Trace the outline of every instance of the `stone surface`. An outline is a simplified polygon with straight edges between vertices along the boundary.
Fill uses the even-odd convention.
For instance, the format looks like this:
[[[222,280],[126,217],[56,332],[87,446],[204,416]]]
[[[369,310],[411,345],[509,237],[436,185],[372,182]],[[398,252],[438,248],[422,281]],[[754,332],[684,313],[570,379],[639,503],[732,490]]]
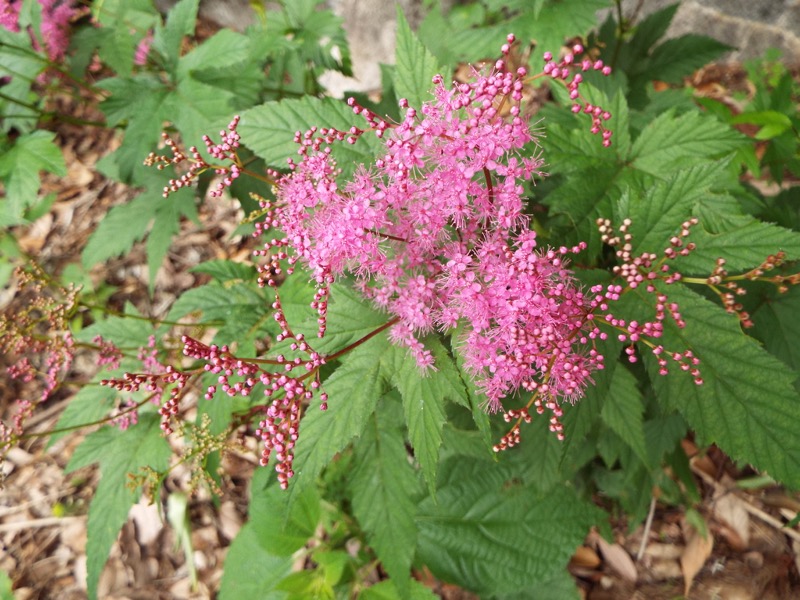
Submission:
[[[682,0],[667,36],[672,37],[692,33],[707,35],[736,48],[722,58],[722,62],[738,62],[760,57],[770,48],[779,48],[783,53],[784,60],[791,63],[800,63],[800,0]],[[637,19],[675,3],[675,0],[623,0],[623,9],[625,17]]]

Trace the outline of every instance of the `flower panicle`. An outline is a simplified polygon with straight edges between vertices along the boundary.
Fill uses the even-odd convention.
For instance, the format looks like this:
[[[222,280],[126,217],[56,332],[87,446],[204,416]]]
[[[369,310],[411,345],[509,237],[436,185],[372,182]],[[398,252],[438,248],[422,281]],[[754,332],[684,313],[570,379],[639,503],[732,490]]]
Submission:
[[[210,197],[220,197],[226,188],[230,187],[242,174],[242,166],[237,153],[240,143],[240,136],[237,130],[240,118],[237,114],[228,125],[226,129],[219,132],[220,141],[215,143],[207,134],[202,139],[207,153],[220,163],[213,165],[208,163],[196,146],[189,147],[188,156],[166,132],[162,133],[162,139],[172,156],[151,152],[144,161],[144,166],[154,166],[159,170],[189,161],[188,170],[178,178],[170,179],[162,194],[164,198],[180,189],[191,186],[202,173],[211,170],[219,177],[218,185],[209,192]]]

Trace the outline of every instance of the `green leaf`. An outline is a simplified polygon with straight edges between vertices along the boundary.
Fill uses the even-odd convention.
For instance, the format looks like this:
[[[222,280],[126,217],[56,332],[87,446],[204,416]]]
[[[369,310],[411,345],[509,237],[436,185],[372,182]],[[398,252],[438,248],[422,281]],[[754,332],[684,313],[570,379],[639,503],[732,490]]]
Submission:
[[[15,128],[24,134],[32,130],[40,117],[37,108],[41,94],[32,94],[31,87],[37,77],[45,68],[47,64],[46,60],[33,49],[28,31],[12,32],[0,26],[0,77],[10,77],[9,81],[4,85],[2,91],[5,97],[0,99],[0,111],[2,131],[8,132]],[[33,108],[24,104],[33,104]]]
[[[147,189],[128,203],[112,207],[91,236],[81,255],[84,266],[88,268],[107,259],[128,253],[136,242],[141,240],[150,233],[147,246],[150,283],[152,287],[156,275],[174,236],[179,230],[181,216],[193,217],[195,213],[193,194],[189,188],[184,188],[170,195],[168,199],[163,198],[163,173],[154,170],[148,180]]]
[[[292,565],[295,561],[294,553],[304,546],[314,534],[320,519],[320,498],[315,487],[301,493],[290,508],[289,495],[274,484],[268,485],[274,474],[268,469],[260,469],[255,472],[250,487],[249,521],[240,531],[232,543],[227,555],[220,590],[220,600],[238,600],[242,598],[261,600],[282,600],[287,597],[286,592],[279,590],[279,585],[291,572]]]
[[[128,253],[136,242],[144,238],[148,228],[155,215],[158,198],[152,194],[141,194],[128,203],[112,207],[93,233],[82,253],[82,264],[87,268],[104,261],[109,258]]]
[[[0,215],[0,225],[7,226],[23,223],[25,219],[25,210],[37,203],[40,184],[39,172],[43,170],[62,177],[66,175],[66,167],[60,148],[53,142],[55,133],[39,130],[17,138],[11,149],[0,155],[0,177],[5,183],[6,202]]]
[[[224,321],[235,317],[238,312],[250,311],[263,313],[267,308],[267,300],[262,289],[245,283],[236,283],[229,285],[223,285],[216,283],[209,284],[186,291],[181,296],[173,305],[168,316],[168,320],[176,320],[196,311],[202,312],[202,316],[199,322]]]
[[[151,48],[163,57],[168,71],[172,72],[177,64],[180,53],[181,45],[184,36],[192,34],[195,29],[199,4],[199,0],[181,0],[171,8],[168,14],[166,24],[156,28]]]
[[[117,166],[120,180],[126,183],[131,183],[136,175],[145,172],[146,167],[142,166],[143,161],[151,151],[155,150],[159,143],[163,124],[174,116],[169,105],[170,91],[161,80],[150,74],[139,74],[130,78],[117,77],[104,80],[96,85],[110,92],[110,96],[99,105],[106,117],[109,126],[125,124],[126,128],[122,146],[113,154]],[[164,190],[162,185],[159,194]]]
[[[714,267],[717,259],[721,257],[726,260],[726,268],[731,272],[751,269],[761,264],[769,256],[780,250],[784,251],[790,260],[800,258],[800,233],[774,225],[760,221],[748,215],[742,215],[739,203],[730,197],[710,195],[695,204],[694,213],[701,221],[700,225],[693,228],[689,239],[697,244],[697,249],[690,254],[676,261],[676,268],[684,273],[710,274]]]
[[[376,310],[372,303],[348,285],[336,283],[332,285],[328,296],[329,300],[327,316],[328,322],[328,328],[324,338],[316,340],[313,345],[316,350],[322,353],[330,354],[360,340],[388,322],[389,318],[386,314]],[[304,332],[309,339],[316,338],[318,328],[316,312],[296,330]]]
[[[149,232],[146,246],[148,267],[149,285],[151,295],[154,289],[156,277],[159,269],[162,265],[174,237],[180,230],[180,220],[182,215],[189,216],[195,214],[195,207],[194,200],[189,190],[185,190],[186,193],[172,193],[169,198],[156,205],[153,223]]]
[[[592,505],[579,499],[574,490],[561,486],[554,488],[545,496],[539,497],[529,488],[521,485],[509,469],[482,461],[464,461],[452,458],[442,466],[442,476],[435,501],[429,496],[419,506],[417,521],[419,530],[419,558],[439,577],[481,594],[511,593],[537,587],[565,567],[574,549],[581,543],[590,527],[603,517],[603,513]]]
[[[147,346],[149,338],[155,331],[153,326],[146,319],[138,318],[141,314],[130,304],[125,306],[125,313],[132,317],[114,316],[109,316],[86,327],[76,334],[76,340],[81,342],[90,343],[96,336],[100,336],[107,340],[111,341],[119,347],[132,350]]]
[[[534,41],[538,52],[550,51],[555,54],[568,38],[586,33],[596,26],[595,12],[609,6],[609,0],[556,0],[533,4],[533,9],[525,11],[506,25],[508,31],[518,32],[517,36],[522,42]],[[503,43],[505,36],[502,35],[494,41],[494,48]]]
[[[558,440],[555,434],[549,430],[549,423],[547,417],[534,414],[532,423],[521,425],[522,442],[516,448],[500,453],[500,461],[510,461],[522,475],[525,481],[536,493],[544,494],[567,478],[562,472],[560,468],[565,447],[564,443]],[[507,424],[506,431],[511,427]]]
[[[96,462],[100,463],[101,479],[90,505],[87,528],[88,538],[86,550],[87,554],[87,581],[89,598],[96,598],[97,584],[102,570],[108,558],[110,550],[127,518],[130,509],[140,496],[139,490],[131,490],[128,486],[128,473],[136,473],[145,466],[158,471],[167,469],[171,450],[161,433],[159,416],[152,414],[140,414],[139,423],[123,432],[113,427],[105,427],[89,435],[76,450],[65,469],[67,473]]]
[[[409,354],[407,349],[394,346],[390,351],[395,365],[392,383],[400,392],[411,444],[432,494],[435,487],[436,470],[439,459],[439,450],[442,440],[442,428],[445,421],[444,400],[448,398],[468,408],[469,401],[465,387],[453,360],[439,340],[431,336],[423,341],[426,348],[431,351],[434,357],[435,370],[421,372],[416,362]]]
[[[623,50],[627,49],[630,52],[641,59],[648,55],[650,48],[658,42],[666,33],[679,7],[677,2],[649,15],[638,23],[635,24],[634,35],[627,44],[623,46]]]
[[[301,421],[294,462],[295,477],[292,481],[292,494],[313,483],[326,465],[354,439],[362,434],[370,416],[374,411],[378,400],[386,390],[386,368],[381,362],[389,347],[385,334],[373,338],[345,355],[333,375],[323,382],[323,388],[329,397],[327,411],[322,411],[314,405],[310,406]]]
[[[399,5],[397,5],[397,27],[395,61],[396,67],[394,78],[394,86],[397,97],[406,99],[412,107],[420,108],[424,102],[432,99],[432,79],[439,71],[439,65],[437,60],[420,41],[411,29]]]
[[[210,276],[219,283],[234,282],[250,282],[256,280],[257,274],[255,267],[251,264],[228,260],[221,259],[207,261],[191,267],[189,271],[193,273],[202,273]]]
[[[724,53],[734,48],[707,36],[690,34],[667,40],[658,46],[651,55],[648,66],[648,71],[652,79],[656,79],[670,83],[682,83],[683,78],[689,76],[701,67],[716,60]]]
[[[238,63],[249,53],[250,41],[247,36],[229,29],[219,31],[181,58],[178,67],[178,79],[191,76],[193,71],[201,69],[208,69],[229,68]]]
[[[680,330],[671,323],[666,323],[663,345],[670,350],[691,349],[701,362],[699,366],[704,383],[696,386],[692,377],[678,370],[665,377],[657,375],[658,366],[653,358],[646,354],[648,365],[658,398],[663,403],[680,411],[704,443],[716,443],[735,460],[745,461],[792,487],[800,486],[800,439],[794,426],[798,400],[793,384],[796,377],[786,366],[761,348],[758,343],[741,332],[738,319],[712,303],[680,285],[672,285],[668,289],[670,302],[677,302],[687,325]]]
[[[359,600],[404,600],[404,597],[400,595],[393,581],[389,580],[384,580],[363,590],[359,595]],[[409,594],[407,597],[411,600],[437,600],[438,596],[429,588],[415,580],[411,580]]]
[[[365,431],[356,444],[353,472],[349,480],[354,514],[367,534],[367,541],[374,550],[397,587],[402,591],[409,589],[410,569],[416,546],[417,531],[414,520],[416,507],[413,497],[418,488],[417,478],[408,461],[402,430],[399,426],[400,409],[397,403],[385,397],[379,410],[372,414]]]
[[[644,405],[642,396],[637,388],[635,377],[626,369],[619,367],[614,372],[610,388],[601,412],[601,418],[634,452],[646,465],[650,461],[646,448],[643,422]]]
[[[291,572],[294,559],[290,556],[276,556],[264,550],[261,544],[258,531],[249,523],[244,525],[232,543],[226,555],[225,566],[219,592],[219,600],[240,600],[244,598],[251,600],[284,600],[288,594],[275,588]]]
[[[767,350],[780,359],[794,370],[800,372],[800,321],[797,317],[800,313],[800,287],[792,286],[787,292],[770,297],[753,313],[752,318],[755,326],[754,335],[762,341]]]
[[[495,596],[493,600],[580,600],[582,596],[577,587],[575,578],[565,569],[552,578],[536,586],[532,589],[516,593]]]
[[[687,425],[681,415],[673,413],[669,415],[657,417],[649,420],[644,423],[645,438],[647,441],[647,448],[649,455],[649,460],[646,464],[659,464],[663,458],[665,453],[674,451],[679,441],[686,435]]]
[[[56,432],[51,434],[48,447],[69,433],[69,431],[58,432],[58,430],[81,426],[97,421],[107,416],[115,405],[115,402],[119,395],[117,390],[109,387],[97,385],[85,385],[70,400],[68,405],[59,418],[55,428]]]
[[[610,99],[601,91],[588,84],[584,84],[587,101],[600,106],[611,112],[612,118],[605,125],[614,132],[612,139],[612,146],[608,148],[603,147],[599,136],[591,133],[589,116],[582,114],[573,114],[568,108],[573,102],[568,96],[564,88],[554,84],[553,93],[561,102],[562,106],[552,106],[544,108],[546,134],[541,140],[548,163],[548,170],[559,173],[573,172],[593,167],[617,171],[620,165],[625,163],[630,152],[629,111],[624,95],[618,92]]]
[[[175,321],[197,311],[202,314],[196,320],[200,323],[223,323],[214,338],[215,343],[231,345],[236,342],[238,354],[243,355],[252,354],[254,340],[265,333],[273,324],[271,290],[259,288],[249,283],[234,283],[223,285],[212,283],[185,291],[173,305],[166,320]]]
[[[234,90],[224,90],[206,84],[189,77],[179,79],[178,85],[165,100],[167,115],[179,130],[182,138],[187,145],[194,145],[205,149],[201,142],[203,135],[210,135],[216,140],[216,134],[227,127],[231,120],[235,95]],[[207,159],[214,164],[208,154]]]
[[[12,580],[5,571],[0,571],[0,600],[14,600],[15,596],[12,590]]]
[[[287,158],[296,158],[298,146],[294,141],[294,136],[297,131],[305,132],[313,126],[324,127],[333,127],[342,131],[348,131],[352,125],[363,126],[365,122],[353,114],[352,110],[345,102],[329,98],[316,98],[305,96],[299,99],[289,99],[276,102],[268,102],[244,112],[238,129],[245,144],[269,165],[280,168],[285,167]],[[349,176],[359,164],[371,163],[373,158],[380,148],[380,141],[370,134],[366,134],[355,144],[339,143],[333,145],[333,153],[345,177]]]
[[[747,143],[747,139],[735,130],[711,117],[704,117],[698,112],[692,112],[677,116],[671,111],[667,111],[652,121],[641,133],[633,144],[631,155],[634,167],[662,178],[675,169],[688,166],[698,159],[719,158],[738,149]]]
[[[308,487],[291,502],[288,494],[274,483],[274,473],[268,468],[259,469],[253,479],[249,515],[249,522],[256,531],[261,546],[271,554],[278,556],[291,556],[304,547],[310,538],[314,537],[321,518],[321,499],[316,487]]]
[[[616,218],[619,223],[625,218],[630,218],[632,222],[630,231],[633,236],[633,253],[638,254],[648,252],[661,255],[668,246],[670,238],[680,232],[681,224],[696,214],[694,210],[696,203],[706,196],[710,187],[719,179],[725,176],[729,161],[700,161],[690,167],[673,172],[665,179],[656,183],[643,197],[633,196],[630,200],[630,207]]]

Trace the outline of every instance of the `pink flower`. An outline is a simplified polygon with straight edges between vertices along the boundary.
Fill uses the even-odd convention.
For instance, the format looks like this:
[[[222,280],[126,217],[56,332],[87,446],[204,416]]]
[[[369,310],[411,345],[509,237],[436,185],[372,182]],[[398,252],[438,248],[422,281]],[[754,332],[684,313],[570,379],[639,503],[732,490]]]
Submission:
[[[404,120],[393,126],[351,101],[350,105],[368,121],[368,128],[345,131],[322,129],[296,134],[302,159],[277,183],[277,202],[267,207],[267,219],[259,230],[279,226],[286,236],[266,242],[266,250],[286,257],[291,267],[300,260],[323,290],[340,275],[354,274],[358,289],[397,320],[388,333],[393,342],[407,347],[421,368],[433,367],[433,359],[420,340],[427,333],[463,325],[462,353],[492,411],[500,408],[503,397],[520,389],[535,393],[550,410],[564,400],[573,401],[581,396],[595,369],[602,368],[602,357],[586,347],[590,335],[599,335],[589,317],[590,304],[566,268],[566,256],[583,248],[540,249],[525,213],[524,181],[541,172],[542,163],[535,137],[519,112],[525,69],[509,72],[500,60],[489,74],[475,72],[472,82],[445,86],[441,77],[435,77],[434,99],[417,110],[400,101],[406,112]],[[339,183],[337,166],[329,146],[344,139],[353,142],[370,129],[385,140],[384,152],[372,166],[358,169],[350,182]],[[262,271],[267,282],[274,261]]]
[[[70,23],[77,11],[70,1],[54,0],[38,0],[42,11],[41,30],[36,35],[32,35],[34,46],[37,50],[41,50],[39,39],[44,40],[44,48],[51,61],[57,62],[63,59],[69,44]],[[0,0],[0,26],[10,31],[19,31],[19,13],[21,2],[12,3],[8,0]]]
[[[136,48],[134,58],[134,64],[138,66],[142,66],[146,65],[148,56],[150,51],[153,40],[153,34],[151,30],[144,38],[142,38]]]

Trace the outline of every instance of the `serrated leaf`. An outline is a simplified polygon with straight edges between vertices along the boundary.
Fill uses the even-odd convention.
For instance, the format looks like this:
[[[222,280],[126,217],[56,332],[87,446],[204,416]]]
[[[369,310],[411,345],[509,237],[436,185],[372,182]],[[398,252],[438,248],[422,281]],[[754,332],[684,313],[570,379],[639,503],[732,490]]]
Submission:
[[[666,33],[679,7],[679,3],[677,3],[668,6],[649,15],[636,24],[633,37],[626,45],[631,53],[639,57],[645,57],[648,53],[650,48],[660,40]]]
[[[601,418],[634,452],[646,465],[649,458],[646,447],[643,423],[644,404],[641,394],[637,388],[635,378],[626,368],[616,368],[610,387],[601,411]]]
[[[183,37],[194,33],[199,5],[199,0],[181,0],[169,10],[165,25],[156,28],[151,48],[162,55],[165,60],[167,71],[173,71],[178,61]]]
[[[533,9],[524,12],[507,24],[508,31],[518,32],[518,37],[524,41],[534,41],[538,52],[550,51],[555,54],[564,44],[565,40],[576,35],[582,35],[596,26],[595,12],[609,6],[610,2],[606,0],[559,0],[545,4],[533,5]],[[504,36],[495,41],[495,46],[503,43]]]
[[[308,540],[314,536],[321,517],[321,500],[317,488],[311,487],[304,490],[291,502],[288,494],[274,482],[274,473],[268,468],[257,470],[251,485],[252,489],[249,511],[249,520],[258,536],[261,547],[272,555],[290,557],[307,544]]]
[[[62,177],[66,175],[66,167],[60,148],[53,142],[55,133],[39,130],[19,137],[8,151],[0,155],[0,179],[5,180],[5,192],[6,202],[0,217],[0,225],[7,226],[22,223],[26,209],[36,204],[40,185],[39,171],[47,171]]]
[[[684,77],[688,77],[699,68],[717,59],[725,52],[734,48],[707,36],[689,34],[667,40],[656,48],[651,54],[648,66],[648,71],[653,78],[670,83],[681,83]]]
[[[433,353],[435,369],[428,372],[421,372],[415,361],[405,348],[393,347],[391,351],[394,358],[395,372],[391,381],[401,394],[409,438],[415,457],[419,463],[431,492],[434,490],[437,465],[439,461],[439,450],[442,440],[442,428],[446,419],[444,409],[445,399],[450,399],[468,408],[469,401],[463,382],[452,359],[444,347],[436,338],[431,337],[424,340],[425,347]]]
[[[328,296],[329,300],[327,316],[328,322],[328,328],[324,338],[316,340],[313,345],[317,351],[328,354],[339,350],[363,338],[388,322],[390,318],[385,314],[375,309],[372,303],[348,285],[336,283],[332,285]],[[303,331],[309,339],[316,338],[318,326],[316,313],[297,329]]]
[[[323,388],[329,397],[327,411],[322,411],[314,405],[310,406],[301,420],[294,462],[295,477],[292,481],[293,494],[314,482],[325,466],[355,438],[361,435],[380,398],[386,390],[385,369],[382,360],[389,343],[385,335],[378,335],[342,357],[342,362],[333,375],[323,382]]]
[[[729,161],[702,161],[690,167],[676,171],[654,185],[643,198],[637,196],[631,197],[629,208],[617,218],[620,223],[624,217],[632,220],[630,231],[633,236],[633,253],[638,254],[645,252],[660,254],[669,246],[669,239],[679,233],[681,224],[689,218],[695,215],[695,204],[703,198],[716,180],[725,174]]]
[[[114,406],[119,393],[116,389],[98,385],[85,385],[70,400],[66,408],[62,413],[56,425],[55,432],[50,435],[49,446],[71,432],[68,431],[59,431],[92,423],[106,417]]]
[[[249,509],[249,521],[239,532],[228,551],[220,589],[220,599],[237,600],[244,598],[262,600],[282,600],[287,597],[284,591],[279,590],[279,584],[291,571],[291,567],[295,560],[294,553],[305,545],[314,534],[320,520],[320,498],[315,487],[302,492],[290,508],[288,494],[273,484],[269,486],[273,473],[268,469],[258,469],[254,474],[250,485],[251,493]]]
[[[32,130],[36,124],[40,116],[36,108],[37,101],[30,88],[39,74],[46,68],[47,62],[34,51],[28,31],[12,32],[0,26],[0,77],[9,78],[3,87],[4,98],[0,98],[0,113],[3,132],[8,132],[15,128],[24,134]],[[24,104],[35,104],[31,108]]]
[[[701,361],[699,366],[704,383],[698,386],[689,375],[677,370],[666,377],[657,375],[658,366],[647,352],[647,361],[658,399],[670,407],[677,408],[704,443],[716,443],[735,460],[745,461],[788,485],[800,486],[800,438],[795,427],[798,399],[793,383],[796,377],[786,366],[761,348],[758,343],[741,332],[738,318],[679,284],[668,289],[670,301],[677,302],[687,325],[682,331],[669,322],[665,327],[664,346],[670,349],[690,348]]]
[[[409,589],[410,569],[416,546],[417,531],[414,519],[416,507],[413,497],[418,487],[416,475],[408,462],[402,431],[398,425],[399,409],[395,402],[386,398],[381,404],[381,408],[372,415],[363,434],[355,446],[355,456],[353,472],[349,479],[354,514],[367,533],[367,541],[374,550],[397,587],[403,592]]]
[[[633,166],[658,177],[663,177],[675,169],[688,166],[697,159],[708,159],[723,156],[738,149],[747,143],[746,137],[712,117],[706,117],[697,112],[692,112],[677,116],[672,111],[668,111],[655,119],[645,128],[634,142],[631,153]]]
[[[245,144],[269,165],[280,168],[285,167],[287,158],[296,158],[298,146],[294,141],[294,136],[297,131],[306,131],[312,127],[334,127],[345,132],[352,126],[363,126],[363,121],[353,114],[352,110],[345,102],[329,98],[322,99],[305,96],[299,99],[289,99],[276,102],[268,102],[244,112],[238,129]],[[365,134],[355,145],[343,143],[333,145],[333,153],[345,177],[350,176],[359,164],[371,163],[380,147],[380,142],[373,135]]]
[[[254,340],[267,332],[274,322],[271,317],[272,309],[271,291],[249,283],[236,283],[224,285],[211,283],[184,292],[172,306],[167,319],[171,321],[178,320],[198,310],[201,314],[196,322],[209,324],[214,323],[222,323],[214,338],[215,343],[231,345],[235,343],[237,352],[241,357],[254,353]]]
[[[250,264],[229,260],[220,259],[207,261],[191,267],[189,271],[193,273],[202,273],[210,276],[219,283],[224,283],[234,281],[250,282],[256,279],[256,270],[254,266]]]
[[[286,592],[277,590],[276,587],[291,571],[294,560],[291,556],[276,556],[264,550],[260,543],[259,534],[250,523],[244,525],[232,543],[226,555],[225,566],[219,592],[219,600],[239,600],[246,598],[250,600],[284,600],[287,596]]]
[[[739,204],[733,198],[712,195],[696,203],[693,212],[701,221],[700,225],[693,228],[690,240],[696,243],[697,247],[692,253],[676,262],[676,268],[685,273],[709,274],[720,257],[726,259],[726,268],[731,272],[750,269],[759,265],[769,256],[780,250],[786,253],[786,257],[790,260],[800,258],[800,233],[758,220],[748,215],[743,215]]]
[[[616,340],[609,339],[602,341],[596,341],[596,350],[606,358],[604,369],[593,374],[594,384],[587,387],[583,398],[573,406],[565,408],[563,420],[565,439],[562,443],[564,447],[564,462],[573,461],[582,450],[582,443],[596,428],[600,419],[601,411],[611,385],[615,371],[618,367],[618,361],[610,359],[618,355],[619,350]]]
[[[481,461],[462,461],[455,459],[444,464],[435,502],[430,496],[420,503],[418,512],[419,544],[418,556],[438,577],[479,593],[503,594],[534,588],[565,567],[573,551],[582,541],[591,525],[602,518],[602,511],[578,498],[574,490],[560,486],[552,489],[546,496],[540,497],[519,483],[509,469]]]
[[[629,109],[624,95],[617,91],[610,100],[601,90],[586,84],[586,100],[611,112],[612,116],[605,126],[613,132],[611,148],[604,148],[599,137],[591,133],[589,116],[582,114],[575,115],[565,107],[572,106],[572,101],[562,86],[553,86],[553,94],[561,100],[562,107],[553,106],[544,108],[546,134],[541,141],[548,163],[548,170],[560,173],[574,172],[591,167],[615,170],[628,159],[631,141],[629,127]]]
[[[96,598],[97,584],[102,570],[108,558],[111,547],[126,520],[130,509],[140,496],[140,490],[132,491],[128,486],[128,473],[138,473],[140,468],[147,467],[157,470],[167,469],[171,450],[160,429],[160,418],[154,414],[140,414],[139,423],[123,432],[113,427],[105,427],[89,435],[76,450],[65,469],[67,473],[96,462],[100,463],[101,479],[90,505],[87,527],[88,537],[86,550],[87,554],[87,581],[89,598]]]
[[[200,145],[203,135],[209,135],[216,139],[216,135],[220,130],[224,130],[231,121],[235,92],[231,90],[224,90],[206,84],[189,77],[184,77],[165,100],[166,111],[170,119],[180,131],[181,137],[187,145]]]
[[[156,215],[158,198],[153,194],[142,193],[128,203],[112,207],[96,229],[91,235],[88,242],[81,255],[83,265],[88,268],[106,260],[129,252],[135,243],[144,238],[151,222]]]
[[[785,293],[775,295],[769,298],[753,313],[752,318],[755,326],[754,335],[762,341],[764,345],[770,352],[796,371],[800,371],[800,319],[797,318],[800,313],[800,287],[794,285]]]
[[[86,327],[76,334],[76,340],[87,343],[91,342],[96,336],[100,336],[121,348],[134,349],[147,346],[149,337],[154,333],[154,329],[147,319],[139,318],[139,313],[132,305],[125,306],[125,313],[132,317],[109,316]]]
[[[192,71],[203,69],[229,68],[238,63],[249,53],[250,41],[247,36],[229,29],[219,31],[181,58],[178,65],[178,77],[180,78],[192,75]]]
[[[576,585],[576,579],[565,569],[552,578],[538,585],[533,589],[511,594],[505,594],[498,596],[494,596],[494,600],[581,600],[582,596]]]
[[[206,285],[188,290],[181,295],[171,308],[167,320],[176,320],[196,311],[200,311],[203,315],[198,322],[224,321],[233,317],[237,311],[250,311],[262,314],[269,309],[268,302],[263,290],[256,286],[240,283],[229,285],[221,285],[217,283],[210,283]]]
[[[359,595],[359,600],[406,600],[399,593],[393,581],[389,580],[384,580],[363,590]],[[411,580],[408,598],[411,600],[437,600],[438,598],[430,588],[415,580]]]
[[[425,101],[432,100],[431,91],[433,87],[432,79],[439,71],[439,65],[437,60],[420,41],[411,29],[399,5],[397,5],[397,27],[395,61],[396,67],[394,78],[394,86],[397,97],[406,99],[412,107],[420,108]]]
[[[675,449],[676,445],[686,434],[687,426],[683,418],[678,414],[673,413],[667,416],[656,417],[645,422],[644,427],[645,437],[647,441],[647,448],[650,459],[647,464],[659,464],[665,453],[671,452]]]
[[[500,461],[509,461],[521,473],[524,480],[536,493],[544,494],[568,477],[562,473],[560,467],[565,447],[564,443],[558,440],[555,434],[549,430],[549,423],[547,417],[534,414],[532,424],[523,424],[521,430],[522,442],[512,450],[507,451],[500,454]]]
[[[125,124],[126,128],[123,143],[113,154],[120,180],[129,184],[147,168],[142,165],[144,158],[158,147],[163,123],[173,117],[168,101],[172,94],[162,81],[149,74],[139,74],[131,78],[118,77],[104,80],[96,85],[110,92],[110,96],[99,105],[105,116],[109,125]]]

